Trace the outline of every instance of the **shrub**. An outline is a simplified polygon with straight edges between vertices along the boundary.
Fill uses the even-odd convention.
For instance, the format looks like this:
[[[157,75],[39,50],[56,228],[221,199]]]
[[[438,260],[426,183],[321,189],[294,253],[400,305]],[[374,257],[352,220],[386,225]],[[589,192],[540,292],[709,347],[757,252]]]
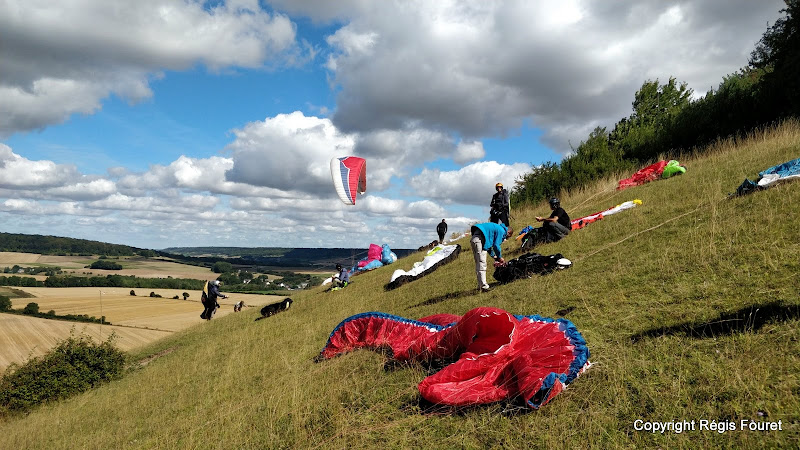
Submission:
[[[240,280],[238,276],[234,273],[230,272],[227,272],[220,275],[217,279],[222,283],[226,285],[233,285],[240,284]]]
[[[121,270],[123,267],[119,264],[111,261],[105,260],[98,260],[90,265],[91,270],[92,269],[117,270]]]
[[[186,300],[190,295],[189,293],[185,292],[183,292],[182,295],[184,300]]]
[[[101,344],[96,344],[89,336],[83,335],[78,337],[72,336],[61,342],[53,349],[41,357],[34,358],[20,366],[12,365],[0,380],[0,415],[10,412],[21,412],[43,403],[65,398],[85,391],[103,382],[120,377],[124,368],[125,354],[113,345],[114,334]]]
[[[177,295],[176,295],[172,298],[175,299],[179,299],[181,298]]]
[[[0,295],[0,311],[7,311],[11,309],[12,307],[12,303],[9,297]]]
[[[152,292],[148,295],[151,297],[156,298],[161,298],[162,296],[158,294],[154,293],[156,292]]]
[[[233,267],[230,263],[222,261],[218,261],[213,265],[212,270],[215,273],[224,273],[231,272],[233,271]]]
[[[131,296],[135,296],[136,294],[134,290],[131,290],[130,293]]]
[[[27,304],[23,310],[23,314],[34,315],[35,315],[39,313],[39,306],[36,302],[32,302]]]

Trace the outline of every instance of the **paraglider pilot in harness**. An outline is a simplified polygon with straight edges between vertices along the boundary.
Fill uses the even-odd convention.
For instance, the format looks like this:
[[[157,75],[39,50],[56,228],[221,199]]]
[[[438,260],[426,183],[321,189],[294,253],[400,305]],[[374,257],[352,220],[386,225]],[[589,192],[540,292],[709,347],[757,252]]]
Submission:
[[[227,298],[229,297],[219,292],[220,280],[214,280],[209,283],[208,294],[201,300],[205,308],[201,316],[202,319],[209,320],[214,316],[216,309],[220,306],[216,298]]]
[[[495,185],[496,192],[492,197],[490,204],[490,222],[499,223],[503,223],[507,228],[509,225],[509,221],[510,207],[508,190],[504,189],[502,182]]]
[[[570,233],[571,225],[569,216],[563,208],[561,208],[559,199],[554,197],[549,200],[549,204],[552,211],[551,215],[546,218],[539,216],[535,218],[538,222],[542,222],[543,226],[528,233],[523,240],[522,245],[522,249],[529,249],[538,244],[554,242],[558,241]]]
[[[348,285],[350,276],[348,270],[343,268],[340,263],[336,265],[337,274],[332,277],[332,288],[339,288],[344,287]]]
[[[471,232],[472,236],[470,242],[475,262],[475,268],[478,286],[478,290],[482,292],[487,292],[490,288],[486,280],[486,260],[487,250],[495,261],[495,265],[501,265],[506,263],[501,256],[501,243],[510,236],[513,230],[501,223],[499,224],[490,222],[486,223],[477,224],[471,227]]]
[[[438,224],[436,228],[439,239],[439,243],[442,244],[444,240],[445,235],[447,231],[448,226],[444,219],[442,219],[442,221]]]

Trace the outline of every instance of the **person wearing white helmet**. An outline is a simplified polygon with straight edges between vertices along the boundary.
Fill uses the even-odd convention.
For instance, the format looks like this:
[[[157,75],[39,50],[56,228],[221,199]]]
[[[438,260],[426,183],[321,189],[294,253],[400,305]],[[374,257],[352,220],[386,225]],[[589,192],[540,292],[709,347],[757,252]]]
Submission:
[[[202,319],[211,320],[216,311],[220,306],[216,298],[228,298],[228,296],[220,293],[219,289],[221,284],[220,280],[213,280],[209,282],[208,291],[205,301],[203,303],[205,308],[201,316]]]

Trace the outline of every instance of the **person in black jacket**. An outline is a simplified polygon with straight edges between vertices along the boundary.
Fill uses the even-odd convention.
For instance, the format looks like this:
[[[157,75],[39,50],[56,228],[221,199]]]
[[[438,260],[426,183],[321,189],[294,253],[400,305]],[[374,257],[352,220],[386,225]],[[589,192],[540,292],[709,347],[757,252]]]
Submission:
[[[508,227],[509,227],[509,219],[510,207],[508,191],[504,188],[502,183],[497,183],[495,187],[497,192],[493,196],[490,203],[490,222],[497,223],[502,223]]]
[[[220,306],[216,298],[227,298],[229,297],[219,292],[220,280],[214,280],[209,282],[208,293],[202,301],[205,309],[201,315],[201,319],[210,320],[214,316],[216,309]]]
[[[549,204],[552,211],[551,215],[546,218],[538,216],[535,218],[538,222],[542,222],[543,226],[535,230],[535,244],[542,243],[556,242],[568,235],[571,229],[571,224],[570,217],[560,205],[560,200],[554,197],[549,200]]]
[[[445,221],[445,219],[441,219],[443,220],[437,225],[436,229],[439,239],[439,244],[443,243],[447,230],[448,227]]]

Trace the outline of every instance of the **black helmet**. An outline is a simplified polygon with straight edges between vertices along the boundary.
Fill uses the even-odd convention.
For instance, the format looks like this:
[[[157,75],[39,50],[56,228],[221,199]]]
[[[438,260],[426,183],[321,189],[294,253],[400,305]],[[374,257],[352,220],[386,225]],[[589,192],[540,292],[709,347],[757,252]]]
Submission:
[[[336,264],[336,268],[337,270],[341,270],[342,268],[341,264]]]
[[[560,206],[560,202],[558,198],[554,197],[552,198],[550,198],[549,203],[551,207],[556,207]]]

